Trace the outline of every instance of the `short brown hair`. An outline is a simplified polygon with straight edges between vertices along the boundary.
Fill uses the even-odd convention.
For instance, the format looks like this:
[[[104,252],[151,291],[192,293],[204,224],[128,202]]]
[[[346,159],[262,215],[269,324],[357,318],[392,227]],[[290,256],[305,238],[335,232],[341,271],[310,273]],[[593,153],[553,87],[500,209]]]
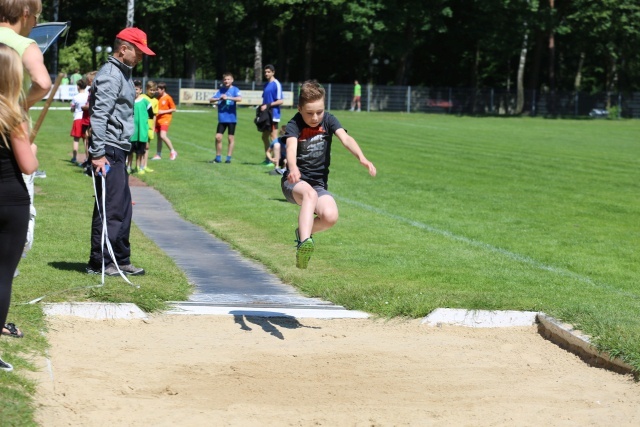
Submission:
[[[87,72],[84,76],[85,81],[86,79],[87,85],[91,85],[93,82],[97,73],[98,72],[94,70],[94,71]]]
[[[300,93],[298,102],[298,106],[303,106],[311,102],[314,102],[325,98],[325,89],[315,80],[307,80],[301,85],[300,89]]]

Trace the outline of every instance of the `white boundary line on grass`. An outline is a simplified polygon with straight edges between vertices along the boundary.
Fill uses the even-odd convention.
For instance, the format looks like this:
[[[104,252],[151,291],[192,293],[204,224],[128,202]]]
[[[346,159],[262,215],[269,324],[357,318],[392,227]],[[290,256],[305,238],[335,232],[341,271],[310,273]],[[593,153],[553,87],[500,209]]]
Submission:
[[[605,283],[596,283],[590,278],[565,269],[545,264],[527,256],[522,255],[479,241],[455,234],[449,231],[437,228],[424,223],[412,220],[354,200],[353,200],[333,194],[336,198],[347,203],[369,211],[407,224],[420,229],[475,247],[491,251],[502,255],[515,261],[523,263],[539,269],[577,280],[597,288],[605,288],[623,296],[639,299],[640,296],[634,293],[624,291]]]

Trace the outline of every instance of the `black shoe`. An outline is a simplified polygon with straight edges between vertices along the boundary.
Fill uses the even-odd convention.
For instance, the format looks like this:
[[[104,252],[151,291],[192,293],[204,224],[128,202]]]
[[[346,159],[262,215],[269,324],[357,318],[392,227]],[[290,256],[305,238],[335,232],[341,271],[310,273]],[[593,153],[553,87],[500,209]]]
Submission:
[[[117,276],[120,274],[117,269],[113,264],[111,264],[105,267],[105,275],[110,276]],[[102,275],[102,267],[100,267],[96,268],[90,265],[89,264],[86,268],[87,275],[88,274]]]
[[[13,371],[13,366],[10,364],[6,362],[4,362],[1,358],[0,360],[0,370],[3,370],[9,372]]]
[[[128,265],[121,265],[120,268],[121,271],[128,275],[136,276],[139,275],[144,275],[146,271],[142,268],[136,267],[135,266],[131,264],[126,264]]]
[[[90,264],[88,264],[85,269],[87,274],[98,275],[96,274],[101,274],[101,267],[94,267]]]

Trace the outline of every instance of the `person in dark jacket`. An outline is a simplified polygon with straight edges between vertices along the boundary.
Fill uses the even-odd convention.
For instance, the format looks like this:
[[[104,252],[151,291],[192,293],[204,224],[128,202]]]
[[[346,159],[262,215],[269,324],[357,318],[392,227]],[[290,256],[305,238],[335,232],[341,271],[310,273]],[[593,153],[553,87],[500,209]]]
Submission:
[[[128,275],[144,275],[144,269],[132,265],[130,259],[130,244],[129,240],[132,211],[131,196],[126,168],[126,156],[131,147],[130,139],[134,131],[133,109],[136,95],[132,77],[132,70],[142,59],[144,54],[156,55],[147,45],[147,35],[141,30],[133,27],[122,30],[116,37],[113,50],[113,54],[97,73],[92,85],[90,105],[92,138],[89,150],[97,194],[92,220],[91,249],[87,273],[92,274],[100,274],[103,268],[106,275],[115,276],[120,274],[119,270]],[[103,218],[106,222],[107,236],[114,255],[109,254],[108,245],[103,246],[102,240]],[[105,204],[103,213],[102,196],[105,191]],[[104,177],[105,188],[103,190],[100,176]]]

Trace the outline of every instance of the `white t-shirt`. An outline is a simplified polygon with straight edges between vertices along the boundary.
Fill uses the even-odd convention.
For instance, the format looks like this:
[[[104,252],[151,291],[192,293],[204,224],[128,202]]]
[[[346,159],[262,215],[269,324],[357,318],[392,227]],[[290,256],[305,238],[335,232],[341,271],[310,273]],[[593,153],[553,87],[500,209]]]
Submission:
[[[88,96],[88,92],[86,91],[79,93],[74,96],[71,102],[71,106],[73,109],[73,113],[74,121],[77,120],[82,119],[83,113],[82,107],[87,104]]]

